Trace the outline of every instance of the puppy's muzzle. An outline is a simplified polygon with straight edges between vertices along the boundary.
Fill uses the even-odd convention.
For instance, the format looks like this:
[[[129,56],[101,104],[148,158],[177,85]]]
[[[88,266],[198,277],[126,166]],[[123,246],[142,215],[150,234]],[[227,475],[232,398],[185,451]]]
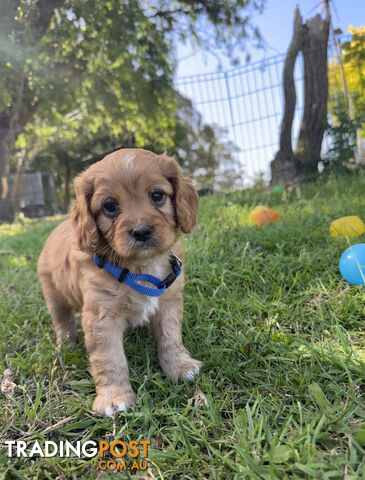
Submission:
[[[129,234],[135,242],[147,243],[151,241],[153,237],[153,227],[145,224],[141,224],[130,230]]]

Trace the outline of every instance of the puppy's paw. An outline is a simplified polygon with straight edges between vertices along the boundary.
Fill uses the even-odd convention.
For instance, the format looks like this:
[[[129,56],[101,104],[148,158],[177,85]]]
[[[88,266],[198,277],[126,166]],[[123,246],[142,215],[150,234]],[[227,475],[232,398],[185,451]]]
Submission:
[[[199,362],[199,366],[198,364],[193,370],[189,370],[185,372],[184,372],[183,376],[184,380],[189,381],[193,381],[195,377],[199,375],[200,367],[202,364],[202,362]]]
[[[115,389],[103,392],[98,394],[94,401],[92,409],[96,412],[109,417],[113,415],[114,413],[126,411],[135,403],[137,395],[132,391],[122,393]]]
[[[201,361],[194,359],[187,355],[180,355],[180,356],[173,358],[166,362],[162,366],[164,373],[170,377],[172,381],[177,382],[180,380],[193,381],[195,377],[199,375],[200,367],[204,364]]]
[[[76,339],[76,330],[73,328],[69,329],[59,330],[57,332],[56,351],[59,352],[62,350],[62,345],[65,344],[72,349],[76,348],[77,344]]]

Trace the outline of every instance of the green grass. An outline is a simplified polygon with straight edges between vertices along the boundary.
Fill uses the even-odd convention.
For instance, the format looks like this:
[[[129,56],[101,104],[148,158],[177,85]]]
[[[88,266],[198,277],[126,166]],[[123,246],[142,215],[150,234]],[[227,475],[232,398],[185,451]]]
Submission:
[[[348,479],[365,478],[365,404],[364,400],[365,354],[365,287],[350,286],[340,278],[338,260],[349,241],[329,238],[330,221],[342,215],[357,214],[365,220],[365,177],[360,175],[307,186],[280,200],[259,192],[205,198],[201,201],[199,227],[187,238],[184,341],[193,356],[205,361],[198,384],[209,405],[189,400],[194,396],[195,386],[187,384],[172,385],[159,370],[155,347],[148,328],[130,331],[126,349],[133,385],[138,394],[138,402],[132,410],[113,419],[102,418],[90,412],[94,391],[82,340],[76,351],[64,347],[61,353],[54,353],[55,338],[37,281],[36,261],[45,239],[58,220],[33,221],[17,226],[0,227],[0,279],[2,292],[0,302],[0,375],[6,367],[14,372],[21,391],[13,396],[0,395],[0,439],[25,439],[30,434],[41,440],[114,439],[152,441],[149,451],[150,471],[138,475],[166,479]],[[8,459],[3,451],[0,457],[0,479],[30,479],[99,478],[96,461],[55,458],[30,460]],[[280,223],[260,229],[248,226],[248,212],[255,204],[267,202],[282,215]],[[365,242],[364,235],[351,243]],[[100,478],[116,478],[110,472]],[[119,478],[131,478],[125,472]]]

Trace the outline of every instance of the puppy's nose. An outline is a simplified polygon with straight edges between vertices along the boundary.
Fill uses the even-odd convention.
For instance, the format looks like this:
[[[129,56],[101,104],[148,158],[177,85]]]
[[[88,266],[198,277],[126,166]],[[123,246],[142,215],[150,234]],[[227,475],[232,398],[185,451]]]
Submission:
[[[146,225],[138,225],[138,226],[134,228],[130,231],[130,235],[137,241],[145,242],[151,239],[153,231],[153,227]]]

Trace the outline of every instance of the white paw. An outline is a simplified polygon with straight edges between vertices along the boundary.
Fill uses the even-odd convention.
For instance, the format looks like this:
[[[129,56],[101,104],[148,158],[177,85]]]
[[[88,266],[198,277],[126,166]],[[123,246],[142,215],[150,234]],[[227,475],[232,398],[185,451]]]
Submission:
[[[194,379],[199,373],[200,368],[203,364],[203,362],[192,358],[188,355],[184,354],[184,355],[164,357],[160,358],[160,362],[163,372],[170,377],[172,381],[176,383],[180,380],[193,381]]]
[[[123,412],[128,410],[128,407],[125,402],[121,402],[117,405],[117,409],[115,409],[119,412]]]
[[[114,414],[114,408],[110,407],[106,407],[104,411],[105,412],[100,411],[98,412],[104,414],[105,416],[110,417]]]
[[[136,394],[133,392],[123,393],[119,393],[115,390],[111,392],[106,392],[102,394],[98,394],[94,401],[93,406],[93,410],[101,414],[109,417],[113,416],[116,412],[125,412],[132,406],[136,399]]]
[[[105,408],[105,415],[109,417],[111,417],[114,413],[119,412],[123,412],[127,411],[130,406],[126,405],[126,403],[124,402],[120,402],[120,403],[113,407],[109,407]]]
[[[193,370],[187,371],[184,376],[184,379],[187,381],[193,381],[195,377],[199,375],[199,370],[200,370],[198,366],[196,366]]]

